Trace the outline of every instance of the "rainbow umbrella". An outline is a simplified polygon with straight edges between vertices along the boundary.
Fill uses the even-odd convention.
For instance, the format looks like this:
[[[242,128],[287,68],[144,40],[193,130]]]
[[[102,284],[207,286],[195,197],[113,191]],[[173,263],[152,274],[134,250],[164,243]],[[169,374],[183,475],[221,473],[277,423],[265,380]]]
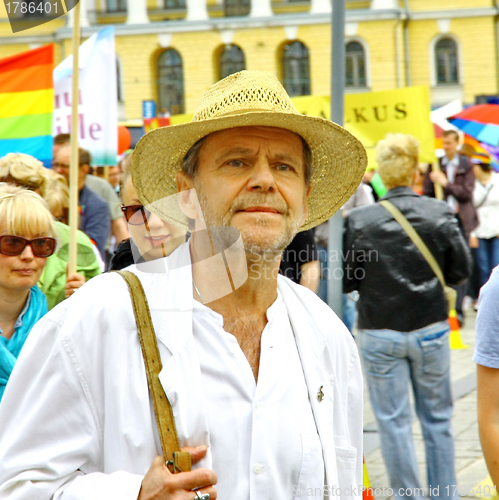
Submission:
[[[484,124],[492,124],[499,125],[499,105],[495,104],[482,104],[470,106],[456,114],[452,115],[452,118],[460,118],[466,120],[470,120]]]
[[[478,141],[493,146],[499,146],[499,105],[495,104],[482,104],[469,107],[449,118],[449,121],[457,128],[461,130],[466,134],[474,138]]]
[[[471,120],[468,120],[460,118],[451,118],[449,121],[457,128],[466,134],[474,138],[478,141],[493,146],[499,146],[499,125],[491,124],[486,124]]]

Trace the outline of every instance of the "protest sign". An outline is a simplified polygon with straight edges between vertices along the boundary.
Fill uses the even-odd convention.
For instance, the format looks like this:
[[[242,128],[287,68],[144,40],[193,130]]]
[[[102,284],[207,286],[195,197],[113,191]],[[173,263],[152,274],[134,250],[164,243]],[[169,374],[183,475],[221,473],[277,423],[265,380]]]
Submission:
[[[434,129],[430,119],[430,104],[428,87],[418,86],[401,88],[386,91],[350,94],[345,95],[345,122],[344,127],[359,139],[367,150],[370,165],[375,165],[375,147],[378,141],[384,138],[387,133],[401,133],[413,135],[420,143],[420,161],[430,163],[435,162],[434,137]],[[299,112],[305,114],[330,118],[330,96],[303,96],[292,99]]]
[[[117,97],[116,60],[114,36],[114,27],[104,29],[93,35],[79,47],[80,86],[78,108],[78,138],[79,146],[90,151],[92,158],[92,165],[116,165],[118,144],[117,129]],[[71,88],[72,74],[72,56],[68,56],[54,71],[54,108],[52,130],[53,136],[63,133],[70,133],[71,125],[71,112],[72,92]]]

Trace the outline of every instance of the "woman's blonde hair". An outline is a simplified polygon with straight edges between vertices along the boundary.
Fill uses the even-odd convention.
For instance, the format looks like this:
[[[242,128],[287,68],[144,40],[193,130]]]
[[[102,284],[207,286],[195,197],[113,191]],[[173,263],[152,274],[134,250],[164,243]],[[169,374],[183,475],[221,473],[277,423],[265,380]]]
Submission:
[[[41,162],[32,156],[20,153],[9,153],[0,159],[0,182],[11,182],[28,188],[34,190],[39,189],[43,192],[45,180],[45,168]]]
[[[57,230],[52,216],[46,203],[41,196],[34,192],[24,188],[5,183],[0,183],[0,229],[14,235],[26,237],[32,237],[36,235],[50,236],[57,239]]]
[[[418,165],[419,147],[419,143],[413,136],[399,133],[395,134],[387,134],[384,140],[379,141],[376,147],[376,159],[378,163],[378,173],[387,189],[391,189],[401,186],[410,186],[413,181],[413,177]]]
[[[46,202],[52,215],[58,214],[62,214],[65,210],[69,208],[69,189],[66,180],[63,176],[52,170],[46,170],[46,180],[42,194],[43,198]]]

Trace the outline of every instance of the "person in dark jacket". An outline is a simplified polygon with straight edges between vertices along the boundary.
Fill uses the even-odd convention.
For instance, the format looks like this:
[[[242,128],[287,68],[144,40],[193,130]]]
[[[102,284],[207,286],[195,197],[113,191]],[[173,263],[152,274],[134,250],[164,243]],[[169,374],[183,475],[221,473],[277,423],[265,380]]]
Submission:
[[[421,423],[426,446],[428,484],[439,488],[439,499],[453,496],[452,484],[456,484],[453,437],[451,429],[452,401],[450,389],[450,358],[448,312],[447,300],[440,282],[423,256],[400,225],[381,204],[355,208],[346,216],[344,238],[344,293],[359,290],[358,311],[358,346],[364,363],[372,406],[378,422],[383,454],[395,496],[399,497],[399,489],[413,493],[403,498],[424,499],[412,435],[412,414],[409,401],[409,382],[413,386],[417,413]],[[378,172],[389,192],[382,199],[388,200],[402,212],[428,247],[441,268],[447,284],[458,284],[469,276],[471,269],[471,256],[455,217],[445,202],[418,195],[411,188],[418,176],[418,143],[413,137],[401,134],[390,134],[377,147]]]
[[[445,199],[458,221],[461,230],[467,242],[472,231],[478,226],[478,217],[473,202],[473,193],[475,185],[475,178],[473,166],[468,156],[458,153],[459,136],[453,129],[442,132],[442,139],[445,156],[439,160],[441,172],[432,171],[431,165],[426,172],[423,184],[423,195],[435,197],[435,184],[442,186]],[[464,322],[463,300],[468,291],[468,284],[464,283],[459,287],[455,288],[457,292],[456,309],[460,325]]]
[[[443,132],[443,147],[446,154],[439,160],[441,172],[436,171],[432,171],[431,164],[426,172],[423,185],[423,194],[426,196],[435,197],[434,183],[441,185],[443,189],[444,197],[452,211],[457,217],[465,237],[468,238],[471,231],[478,226],[478,219],[476,211],[473,204],[473,194],[475,182],[475,177],[473,167],[467,156],[458,153],[459,137],[456,131],[451,130]]]

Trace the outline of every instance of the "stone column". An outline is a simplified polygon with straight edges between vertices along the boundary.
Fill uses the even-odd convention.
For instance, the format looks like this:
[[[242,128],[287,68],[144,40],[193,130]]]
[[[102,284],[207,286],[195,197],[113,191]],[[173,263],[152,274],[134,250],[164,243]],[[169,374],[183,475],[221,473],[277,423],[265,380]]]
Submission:
[[[91,26],[90,25],[87,12],[88,9],[87,0],[80,0],[80,27],[82,28]],[[66,24],[68,28],[72,28],[74,20],[74,8],[68,12],[67,17],[67,24]]]
[[[271,0],[251,0],[251,4],[250,17],[269,17],[273,15],[271,4]]]
[[[310,13],[312,14],[316,14],[331,13],[332,6],[331,5],[331,0],[312,0],[311,2],[311,6]]]
[[[398,0],[371,0],[371,9],[374,10],[390,10],[388,9],[398,10],[399,8]]]
[[[209,19],[206,0],[186,0],[187,11],[187,15],[186,20],[189,21],[204,21]]]
[[[147,13],[147,0],[128,0],[127,3],[128,10],[126,24],[146,24],[150,22]]]

